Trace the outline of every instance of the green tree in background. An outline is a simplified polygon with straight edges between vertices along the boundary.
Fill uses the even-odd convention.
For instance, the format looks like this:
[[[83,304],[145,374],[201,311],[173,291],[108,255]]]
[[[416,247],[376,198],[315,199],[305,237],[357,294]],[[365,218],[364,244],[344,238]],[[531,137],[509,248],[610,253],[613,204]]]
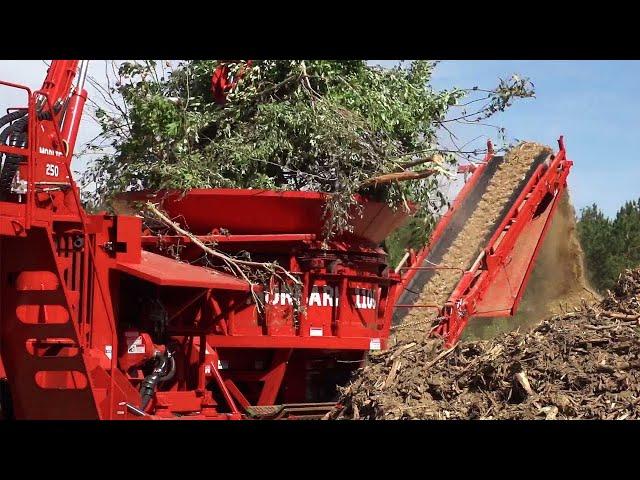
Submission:
[[[534,96],[529,80],[515,75],[488,90],[476,88],[437,91],[430,85],[435,62],[419,61],[392,69],[370,67],[365,60],[339,61],[317,60],[269,60],[224,62],[238,81],[222,106],[215,102],[210,88],[212,74],[220,63],[216,60],[174,61],[127,61],[112,69],[112,73],[101,90],[105,104],[94,110],[103,132],[91,148],[98,156],[85,175],[84,182],[93,185],[94,203],[101,202],[122,191],[147,189],[232,188],[258,188],[288,190],[316,190],[332,194],[327,206],[325,228],[328,235],[350,229],[349,220],[357,209],[354,194],[366,194],[400,209],[412,202],[418,206],[417,216],[426,228],[434,223],[434,217],[446,200],[440,190],[440,182],[457,156],[468,152],[441,147],[437,135],[450,121],[474,125],[509,107],[514,99]],[[106,144],[111,151],[102,152]]]
[[[599,209],[596,204],[594,204],[581,210],[581,216],[577,224],[577,230],[584,253],[586,266],[589,273],[590,281],[598,290],[602,291],[611,286],[616,273],[616,269],[613,265],[612,237],[613,239],[612,223]]]
[[[619,210],[613,223],[613,230],[614,250],[619,258],[619,262],[625,267],[635,267],[640,265],[640,201],[629,201]]]
[[[586,266],[593,286],[602,292],[613,287],[620,273],[627,268],[634,268],[640,266],[640,200],[626,202],[618,211],[614,220],[607,218],[595,203],[583,209],[577,225],[578,233],[585,256]]]
[[[431,225],[426,225],[417,218],[410,218],[404,225],[393,232],[385,239],[384,246],[389,256],[389,263],[393,268],[397,265],[405,254],[406,249],[412,248],[417,251],[424,246],[431,232]]]

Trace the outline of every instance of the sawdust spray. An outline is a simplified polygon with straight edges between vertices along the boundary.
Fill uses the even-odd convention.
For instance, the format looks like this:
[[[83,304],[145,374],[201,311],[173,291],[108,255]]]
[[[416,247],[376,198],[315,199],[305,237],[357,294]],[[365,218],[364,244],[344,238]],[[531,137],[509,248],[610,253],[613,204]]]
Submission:
[[[489,339],[500,333],[517,329],[524,330],[531,328],[550,315],[559,314],[572,310],[584,302],[590,303],[601,299],[588,284],[584,263],[584,255],[577,236],[575,212],[570,200],[569,194],[566,190],[558,206],[542,245],[518,311],[514,317],[492,317],[471,319],[464,334],[463,339]]]

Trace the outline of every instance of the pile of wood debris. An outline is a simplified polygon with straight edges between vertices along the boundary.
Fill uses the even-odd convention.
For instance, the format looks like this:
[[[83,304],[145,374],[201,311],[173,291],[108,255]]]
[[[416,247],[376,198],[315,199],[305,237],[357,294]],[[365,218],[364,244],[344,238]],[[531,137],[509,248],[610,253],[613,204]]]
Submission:
[[[596,305],[584,304],[579,310],[546,320],[528,333],[512,332],[487,341],[464,342],[444,351],[439,339],[423,338],[403,341],[390,350],[372,355],[365,367],[355,372],[353,381],[343,389],[339,405],[325,418],[346,419],[640,419],[640,269],[623,273],[614,290]]]

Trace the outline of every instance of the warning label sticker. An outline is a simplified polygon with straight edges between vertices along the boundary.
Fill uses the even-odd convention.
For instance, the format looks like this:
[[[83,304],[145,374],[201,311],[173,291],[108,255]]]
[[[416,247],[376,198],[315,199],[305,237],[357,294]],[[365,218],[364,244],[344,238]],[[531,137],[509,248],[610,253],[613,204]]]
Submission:
[[[127,332],[126,335],[127,351],[131,354],[144,354],[146,351],[142,336],[140,336],[137,332],[131,333],[133,332]]]
[[[310,330],[310,336],[312,337],[316,337],[323,336],[323,328],[321,327],[311,327]]]

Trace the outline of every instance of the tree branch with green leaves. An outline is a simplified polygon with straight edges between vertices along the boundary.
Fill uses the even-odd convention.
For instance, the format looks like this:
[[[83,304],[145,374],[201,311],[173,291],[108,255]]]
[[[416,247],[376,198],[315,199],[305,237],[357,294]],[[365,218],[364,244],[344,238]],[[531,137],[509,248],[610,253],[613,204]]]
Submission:
[[[447,202],[440,188],[461,152],[440,145],[436,134],[450,122],[481,122],[510,106],[515,99],[531,97],[534,93],[528,80],[515,76],[503,81],[494,89],[456,89],[437,91],[430,85],[435,62],[420,61],[390,69],[369,66],[365,61],[289,60],[267,60],[226,63],[232,76],[243,74],[224,105],[215,104],[210,88],[211,76],[220,62],[215,60],[183,61],[167,72],[163,61],[123,62],[102,96],[111,108],[96,107],[95,115],[101,126],[100,144],[108,144],[110,153],[100,154],[101,146],[92,151],[98,154],[84,176],[85,183],[93,183],[93,202],[101,202],[123,191],[204,188],[241,188],[321,191],[330,194],[325,213],[325,233],[327,237],[351,230],[353,213],[358,214],[356,194],[366,195],[398,209],[411,203],[418,207],[417,218],[426,225],[433,224],[435,214]],[[451,117],[451,108],[470,101],[473,94],[481,94],[482,105],[468,114],[465,109]]]

